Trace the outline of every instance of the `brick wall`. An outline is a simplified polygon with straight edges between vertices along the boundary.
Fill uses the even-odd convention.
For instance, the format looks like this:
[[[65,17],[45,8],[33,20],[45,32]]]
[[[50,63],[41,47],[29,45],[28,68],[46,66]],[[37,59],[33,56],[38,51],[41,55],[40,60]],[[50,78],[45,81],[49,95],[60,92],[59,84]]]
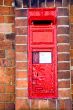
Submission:
[[[41,0],[43,2],[38,1],[36,5],[34,1],[33,3],[33,0],[31,0],[30,4],[27,0],[23,3],[18,0],[15,1],[17,1],[16,4],[17,7],[15,9],[15,19],[16,37],[16,110],[23,110],[27,109],[28,110],[30,108],[31,110],[34,109],[39,109],[44,110],[42,109],[55,110],[71,110],[71,82],[70,65],[70,45],[69,24],[69,6],[70,8],[69,1],[67,0]],[[44,100],[40,99],[28,99],[28,84],[27,61],[28,63],[27,54],[27,39],[28,35],[27,31],[28,25],[27,21],[28,17],[27,14],[28,10],[28,6],[31,7],[52,7],[56,6],[57,10],[58,8],[57,19],[57,37],[58,59],[58,98],[56,99],[48,99]]]
[[[72,101],[72,110],[73,108],[73,1],[71,0],[70,3],[70,50],[71,56],[70,54],[71,58],[70,56],[71,61],[71,65],[70,63],[71,67],[71,89]]]
[[[15,94],[14,96],[15,92],[14,88],[15,82],[15,45],[14,47],[15,43],[15,39],[14,24],[14,10],[12,6],[12,4],[13,0],[0,0],[0,110],[14,110]]]

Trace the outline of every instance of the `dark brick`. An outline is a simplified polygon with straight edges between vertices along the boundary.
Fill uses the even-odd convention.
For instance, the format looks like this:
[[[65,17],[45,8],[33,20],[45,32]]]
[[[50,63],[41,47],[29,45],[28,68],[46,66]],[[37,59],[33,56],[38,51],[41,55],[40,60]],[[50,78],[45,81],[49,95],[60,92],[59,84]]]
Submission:
[[[16,40],[15,39],[15,34],[13,33],[9,34],[6,34],[6,39],[12,41]]]
[[[15,110],[15,104],[13,103],[5,103],[5,110]]]
[[[68,16],[69,14],[69,10],[66,8],[58,8],[58,16]]]
[[[57,34],[69,34],[69,27],[58,27],[57,30]]]
[[[61,79],[69,79],[70,77],[70,72],[68,71],[64,71],[66,72],[58,72],[58,78]]]
[[[65,17],[61,17],[57,19],[57,24],[60,25],[69,25],[69,18],[67,17],[63,18]]]
[[[18,17],[27,17],[27,9],[18,9],[20,10],[15,10],[15,16]]]
[[[65,7],[66,6],[67,7],[68,6],[70,1],[68,0],[63,0],[63,6]]]

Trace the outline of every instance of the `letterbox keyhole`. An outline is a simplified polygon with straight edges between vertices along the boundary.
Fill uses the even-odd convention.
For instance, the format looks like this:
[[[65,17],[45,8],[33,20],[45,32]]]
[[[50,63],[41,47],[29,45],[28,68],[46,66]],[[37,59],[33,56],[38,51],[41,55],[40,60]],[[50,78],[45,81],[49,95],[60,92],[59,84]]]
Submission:
[[[51,20],[33,20],[32,23],[34,25],[49,25],[53,24],[53,21]]]

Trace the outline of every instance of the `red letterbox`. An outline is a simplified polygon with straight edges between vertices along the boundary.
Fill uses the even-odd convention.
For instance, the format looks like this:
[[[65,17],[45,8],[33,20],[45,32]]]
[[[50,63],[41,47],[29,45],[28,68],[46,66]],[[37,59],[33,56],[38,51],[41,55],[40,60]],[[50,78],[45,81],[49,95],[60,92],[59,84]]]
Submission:
[[[40,8],[36,9],[33,8],[28,10],[28,83],[29,81],[28,86],[29,86],[28,89],[29,98],[56,98],[57,96],[57,48],[56,43],[57,45],[56,36],[56,8]]]

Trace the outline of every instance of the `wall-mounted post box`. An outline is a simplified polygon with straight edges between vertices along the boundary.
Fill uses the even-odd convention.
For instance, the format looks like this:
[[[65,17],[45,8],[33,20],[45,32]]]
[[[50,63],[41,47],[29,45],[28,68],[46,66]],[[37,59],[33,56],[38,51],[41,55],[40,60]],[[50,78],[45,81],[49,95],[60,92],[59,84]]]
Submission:
[[[28,90],[29,98],[56,98],[57,96],[57,48],[56,43],[57,45],[56,34],[56,8],[40,8],[36,9],[33,8],[28,10],[28,87],[29,85]]]

